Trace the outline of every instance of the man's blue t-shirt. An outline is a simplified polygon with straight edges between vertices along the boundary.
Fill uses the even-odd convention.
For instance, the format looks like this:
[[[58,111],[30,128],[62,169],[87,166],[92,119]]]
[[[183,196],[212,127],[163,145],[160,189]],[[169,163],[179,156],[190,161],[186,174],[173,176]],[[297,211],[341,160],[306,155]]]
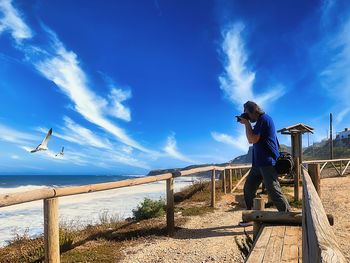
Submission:
[[[257,143],[253,144],[253,158],[252,167],[264,167],[268,166],[275,165],[275,159],[279,157],[279,152],[276,140],[276,133],[274,123],[271,117],[266,114],[259,115],[259,117],[253,129],[253,134],[260,135],[260,139]]]

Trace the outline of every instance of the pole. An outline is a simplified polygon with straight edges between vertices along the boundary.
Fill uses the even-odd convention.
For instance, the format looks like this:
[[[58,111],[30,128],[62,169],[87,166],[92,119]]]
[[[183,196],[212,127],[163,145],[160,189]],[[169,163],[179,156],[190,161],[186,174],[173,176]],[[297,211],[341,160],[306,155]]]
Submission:
[[[60,263],[59,239],[59,212],[58,198],[43,199],[44,207],[44,233],[45,263]]]
[[[167,201],[167,216],[166,214],[167,222],[167,228],[168,234],[170,237],[174,235],[174,194],[173,190],[174,188],[173,186],[174,178],[169,178],[166,183]]]
[[[211,207],[213,207],[214,209],[215,205],[215,169],[212,170],[211,183]]]
[[[330,113],[330,159],[333,159],[333,145],[332,130],[332,113]]]

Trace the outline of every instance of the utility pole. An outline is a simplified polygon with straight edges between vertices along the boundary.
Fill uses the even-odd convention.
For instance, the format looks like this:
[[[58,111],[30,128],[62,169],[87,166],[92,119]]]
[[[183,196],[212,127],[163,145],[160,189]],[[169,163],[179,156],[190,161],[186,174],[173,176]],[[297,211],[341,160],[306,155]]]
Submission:
[[[332,113],[330,113],[330,159],[333,159],[333,147],[332,132]]]

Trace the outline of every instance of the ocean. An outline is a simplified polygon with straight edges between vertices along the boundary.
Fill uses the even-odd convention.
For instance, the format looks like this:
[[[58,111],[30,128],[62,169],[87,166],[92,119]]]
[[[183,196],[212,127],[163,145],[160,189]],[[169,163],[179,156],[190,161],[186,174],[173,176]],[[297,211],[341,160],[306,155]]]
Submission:
[[[98,223],[101,214],[105,213],[122,218],[132,217],[132,210],[136,208],[146,197],[156,200],[160,198],[165,198],[166,192],[166,186],[165,181],[161,181],[152,183],[104,191],[61,197],[59,199],[59,215],[61,223],[74,224],[81,226]],[[103,175],[0,175],[0,194],[8,193],[21,192],[48,187],[64,187],[117,181],[139,177],[141,176]],[[36,201],[0,208],[0,246],[6,245],[9,240],[13,239],[16,233],[22,235],[26,233],[31,237],[37,236],[43,233],[43,200]],[[189,176],[184,177],[175,178],[174,191],[176,192],[191,184],[199,178]]]

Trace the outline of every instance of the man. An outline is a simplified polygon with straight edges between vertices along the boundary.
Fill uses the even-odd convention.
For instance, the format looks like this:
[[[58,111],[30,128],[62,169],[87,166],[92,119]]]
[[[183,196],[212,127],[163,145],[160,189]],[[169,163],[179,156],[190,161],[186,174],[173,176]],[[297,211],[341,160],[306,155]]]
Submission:
[[[247,177],[244,187],[244,196],[247,210],[251,210],[253,207],[253,200],[256,196],[259,186],[263,181],[269,196],[276,206],[279,211],[287,212],[291,210],[288,202],[281,189],[278,179],[277,173],[274,167],[276,158],[280,157],[276,139],[275,127],[272,118],[265,113],[255,102],[249,101],[244,104],[244,112],[248,115],[249,120],[239,116],[239,122],[245,125],[246,135],[249,143],[253,144],[253,150],[252,167]],[[250,123],[256,122],[256,123],[253,129]]]

